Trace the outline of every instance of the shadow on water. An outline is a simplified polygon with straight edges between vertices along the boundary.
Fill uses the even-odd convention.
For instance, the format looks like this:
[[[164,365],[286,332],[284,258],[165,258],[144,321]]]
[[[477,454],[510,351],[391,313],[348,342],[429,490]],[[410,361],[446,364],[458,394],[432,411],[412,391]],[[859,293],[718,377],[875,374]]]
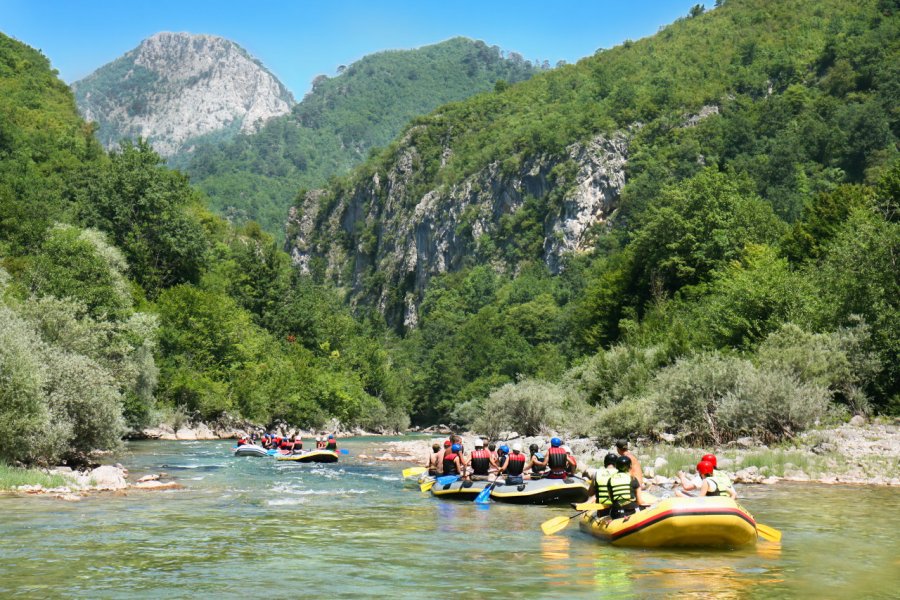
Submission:
[[[95,497],[71,504],[48,498],[0,497],[0,596],[123,598],[183,597],[204,594],[239,598],[266,589],[339,598],[380,597],[392,598],[479,597],[528,598],[654,598],[891,597],[900,586],[897,531],[900,503],[896,490],[784,484],[742,488],[743,503],[761,521],[784,531],[782,546],[762,542],[755,547],[729,551],[646,550],[610,547],[579,531],[576,522],[555,536],[542,536],[538,525],[549,517],[572,514],[570,509],[440,501],[403,483],[399,472],[406,464],[377,464],[355,458],[380,440],[347,440],[351,455],[332,465],[300,465],[259,458],[233,458],[227,442],[143,442],[130,444],[131,454],[122,459],[135,478],[145,473],[171,471],[186,488],[174,491]]]

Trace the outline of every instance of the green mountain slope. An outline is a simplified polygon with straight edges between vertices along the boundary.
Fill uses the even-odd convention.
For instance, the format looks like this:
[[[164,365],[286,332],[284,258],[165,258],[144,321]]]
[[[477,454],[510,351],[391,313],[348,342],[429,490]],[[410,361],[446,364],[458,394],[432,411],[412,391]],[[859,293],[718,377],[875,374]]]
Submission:
[[[900,25],[895,2],[726,0],[713,10],[681,19],[649,38],[625,44],[502,90],[446,106],[414,121],[391,146],[327,189],[300,199],[291,220],[287,244],[303,270],[343,286],[355,305],[377,308],[398,329],[419,328],[409,336],[423,419],[444,418],[497,385],[530,376],[558,379],[571,363],[616,344],[633,344],[617,355],[598,354],[594,369],[639,369],[630,389],[614,391],[610,373],[592,373],[591,391],[574,394],[600,404],[634,399],[615,416],[646,430],[657,416],[677,430],[678,416],[647,411],[678,382],[671,378],[650,386],[655,373],[696,352],[745,352],[749,362],[727,368],[759,368],[756,349],[788,323],[842,345],[862,316],[866,351],[878,357],[877,375],[859,362],[843,389],[828,392],[853,407],[855,389],[881,407],[896,405],[898,389],[898,285],[890,257],[897,247],[894,176],[900,124],[896,101],[900,87]],[[847,277],[837,265],[860,260],[858,277]],[[719,368],[714,359],[682,370]],[[788,352],[781,339],[767,353]]]
[[[300,187],[320,187],[332,176],[343,173],[366,158],[370,149],[385,145],[415,116],[424,114],[445,103],[460,100],[482,91],[493,89],[497,81],[516,82],[530,77],[537,69],[514,53],[503,59],[498,48],[463,38],[455,38],[445,42],[413,50],[382,52],[368,56],[347,67],[340,67],[338,76],[331,78],[321,76],[314,81],[312,91],[286,116],[269,120],[258,133],[239,136],[227,143],[199,143],[193,153],[174,159],[172,163],[187,172],[195,183],[209,195],[215,210],[238,222],[250,219],[258,221],[269,232],[281,237],[287,209]]]

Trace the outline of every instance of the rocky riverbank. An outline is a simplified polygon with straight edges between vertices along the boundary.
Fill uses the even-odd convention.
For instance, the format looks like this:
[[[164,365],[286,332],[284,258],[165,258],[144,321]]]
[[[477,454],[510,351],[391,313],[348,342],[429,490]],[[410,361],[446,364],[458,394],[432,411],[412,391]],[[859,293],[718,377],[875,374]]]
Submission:
[[[128,469],[120,465],[103,465],[96,468],[84,471],[74,471],[67,467],[58,467],[44,471],[49,476],[57,476],[64,481],[63,485],[48,487],[38,484],[17,486],[6,492],[14,494],[46,495],[67,501],[78,501],[89,495],[104,492],[119,494],[126,494],[130,491],[153,491],[177,489],[183,487],[178,483],[169,479],[166,473],[145,474],[132,482],[128,481],[129,475]]]
[[[679,470],[690,474],[700,456],[708,452],[716,453],[721,468],[730,474],[736,483],[753,484],[774,484],[780,481],[792,481],[900,486],[900,426],[896,420],[871,423],[856,418],[851,422],[835,428],[813,430],[796,437],[791,446],[767,447],[747,439],[719,448],[688,448],[667,443],[655,444],[638,440],[631,448],[641,461],[645,476],[651,483],[663,487],[676,485]],[[424,464],[430,454],[432,442],[442,442],[447,435],[433,438],[407,441],[392,441],[377,445],[371,455],[362,455],[358,458],[382,461]],[[601,464],[606,453],[616,450],[589,438],[567,439],[567,443],[578,460],[579,470],[591,471]],[[541,449],[547,449],[548,437],[522,437],[513,433],[504,438],[509,443],[520,442],[526,450],[531,443],[537,443]],[[466,450],[472,450],[476,438],[475,434],[467,433],[462,436]]]
[[[359,436],[373,436],[382,434],[369,432],[359,428],[346,428],[338,420],[333,420],[320,430],[305,430],[283,425],[268,429],[262,425],[247,421],[224,418],[211,423],[189,423],[170,424],[162,423],[155,427],[149,427],[132,433],[129,437],[135,439],[181,440],[186,441],[203,440],[236,439],[254,434],[261,435],[266,432],[281,436],[290,436],[299,435],[304,439],[313,438],[325,432],[340,438]]]

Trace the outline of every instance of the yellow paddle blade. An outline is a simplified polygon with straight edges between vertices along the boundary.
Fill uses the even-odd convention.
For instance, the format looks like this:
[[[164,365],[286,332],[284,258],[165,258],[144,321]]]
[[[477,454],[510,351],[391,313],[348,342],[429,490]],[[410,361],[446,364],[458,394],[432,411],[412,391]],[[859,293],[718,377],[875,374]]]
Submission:
[[[610,505],[588,502],[578,503],[572,505],[574,509],[578,511],[599,510],[603,510],[609,508]]]
[[[426,471],[426,467],[410,467],[402,471],[402,477],[407,478],[415,476],[420,475]]]
[[[541,524],[541,529],[545,535],[551,535],[565,528],[570,521],[572,517],[565,517],[561,516],[559,517],[555,517]]]
[[[782,533],[778,530],[773,527],[758,523],[757,522],[756,527],[759,536],[768,541],[775,542],[780,542],[782,537]]]
[[[421,484],[420,487],[421,492],[426,492],[430,490],[435,484],[437,480],[432,480],[428,481],[425,481],[427,482]]]

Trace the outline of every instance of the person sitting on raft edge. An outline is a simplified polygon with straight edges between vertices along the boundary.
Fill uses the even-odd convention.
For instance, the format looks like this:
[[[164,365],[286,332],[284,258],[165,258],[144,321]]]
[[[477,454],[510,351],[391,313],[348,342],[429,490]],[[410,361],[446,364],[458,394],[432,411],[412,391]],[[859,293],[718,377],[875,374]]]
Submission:
[[[566,479],[569,474],[569,470],[577,465],[575,458],[562,447],[562,440],[557,437],[551,438],[551,447],[548,452],[547,461],[550,471],[545,478],[554,479]]]
[[[542,478],[547,468],[547,457],[543,454],[539,452],[539,448],[537,444],[533,443],[529,445],[530,457],[525,467],[527,477],[532,480],[536,480]]]
[[[435,442],[432,446],[432,454],[427,459],[425,467],[427,475],[433,477],[439,475],[439,456],[441,449],[441,445]]]
[[[326,441],[325,449],[335,452],[337,451],[337,446],[335,434],[329,434]]]
[[[524,472],[526,459],[522,451],[522,444],[517,442],[513,444],[511,453],[506,456],[503,461],[500,468],[501,473],[506,471],[506,485],[520,485],[524,483]]]
[[[726,476],[716,474],[713,463],[702,459],[697,465],[697,472],[703,482],[697,496],[727,496],[734,500],[738,497],[730,479]],[[688,494],[676,490],[676,496],[688,496]]]
[[[644,485],[644,480],[642,468],[639,460],[628,448],[628,442],[624,439],[618,439],[615,444],[617,452],[620,456],[627,456],[630,460],[631,465],[630,470],[631,476],[636,478],[643,489]]]
[[[484,440],[478,439],[475,443],[475,448],[470,455],[468,463],[472,469],[471,481],[489,480],[489,470],[491,466],[491,453],[484,448]]]
[[[461,476],[465,473],[459,453],[462,447],[458,444],[452,444],[449,450],[444,452],[443,457],[443,475],[456,475]]]
[[[617,472],[611,475],[606,484],[607,489],[611,502],[609,513],[610,518],[616,519],[628,516],[640,510],[640,506],[648,504],[645,499],[638,480],[630,473],[632,466],[631,459],[627,456],[621,455],[616,458],[616,466]]]

